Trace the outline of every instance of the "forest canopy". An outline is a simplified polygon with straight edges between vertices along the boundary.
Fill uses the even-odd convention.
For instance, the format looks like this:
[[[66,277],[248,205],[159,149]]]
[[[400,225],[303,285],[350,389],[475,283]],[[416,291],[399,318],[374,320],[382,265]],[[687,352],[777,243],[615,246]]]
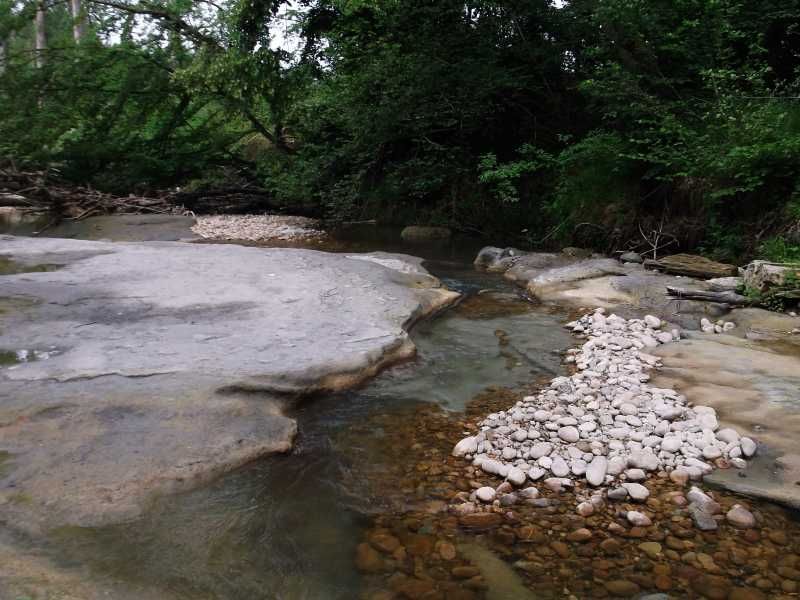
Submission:
[[[621,248],[657,229],[678,248],[699,248],[722,259],[757,254],[779,259],[800,257],[800,0],[525,0],[458,2],[447,0],[303,0],[296,2],[249,0],[0,0],[0,159],[56,172],[68,180],[115,192],[222,185],[245,180],[266,189],[277,203],[306,206],[331,219],[380,218],[388,222],[445,224],[466,232],[501,233],[511,242],[538,245],[569,242],[604,249]]]

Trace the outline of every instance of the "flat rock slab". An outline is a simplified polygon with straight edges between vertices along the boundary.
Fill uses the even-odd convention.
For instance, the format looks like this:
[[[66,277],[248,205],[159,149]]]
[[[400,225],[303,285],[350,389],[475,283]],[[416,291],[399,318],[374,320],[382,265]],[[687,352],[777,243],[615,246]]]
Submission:
[[[459,295],[442,288],[412,257],[380,254],[347,256],[302,250],[166,242],[113,243],[0,236],[0,256],[25,266],[56,265],[56,270],[0,276],[0,356],[21,358],[0,364],[0,515],[30,531],[66,524],[98,525],[136,517],[153,494],[188,489],[260,456],[290,449],[297,424],[281,413],[287,396],[353,386],[392,362],[413,355],[415,349],[405,330],[417,319],[453,302]]]
[[[405,273],[386,266],[388,259],[372,256],[366,260],[316,251],[173,243],[105,243],[52,239],[0,237],[0,255],[24,264],[48,263],[64,265],[56,271],[5,276],[0,284],[0,296],[30,299],[38,304],[25,318],[6,317],[0,344],[3,350],[37,352],[58,351],[47,359],[24,363],[3,371],[4,378],[15,380],[70,380],[111,375],[135,376],[199,372],[246,387],[274,391],[302,392],[347,387],[346,377],[361,377],[363,370],[381,362],[388,354],[409,354],[410,344],[405,328],[413,319],[452,301],[454,296],[408,257],[394,260],[407,268]]]
[[[739,470],[715,471],[710,480],[735,491],[766,498],[800,508],[800,420],[800,348],[776,341],[754,341],[725,334],[692,333],[690,339],[660,347],[653,353],[662,357],[664,365],[652,380],[654,386],[674,388],[687,396],[693,403],[707,405],[716,409],[723,425],[732,426],[743,435],[749,436],[764,444],[756,458],[740,476]]]

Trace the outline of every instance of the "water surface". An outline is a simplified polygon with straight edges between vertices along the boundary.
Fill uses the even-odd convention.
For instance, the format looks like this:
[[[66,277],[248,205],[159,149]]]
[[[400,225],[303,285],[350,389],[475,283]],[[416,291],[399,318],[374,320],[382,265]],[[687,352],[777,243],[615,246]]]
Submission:
[[[266,458],[193,492],[159,498],[142,518],[127,524],[101,528],[63,529],[51,536],[50,554],[63,565],[89,566],[94,578],[126,582],[130,589],[151,588],[162,598],[238,600],[353,599],[365,585],[353,562],[356,546],[374,515],[401,513],[417,494],[406,481],[385,476],[403,469],[387,440],[409,430],[416,408],[433,403],[457,415],[473,396],[493,386],[519,386],[560,371],[558,351],[567,347],[571,339],[560,326],[560,316],[530,303],[499,277],[474,272],[471,265],[474,241],[427,245],[403,245],[398,236],[382,248],[429,257],[426,266],[449,286],[466,294],[463,303],[437,318],[417,325],[411,335],[418,348],[417,360],[389,369],[360,390],[307,399],[291,410],[299,425],[297,445],[289,455]],[[340,251],[375,251],[380,238],[340,244]]]

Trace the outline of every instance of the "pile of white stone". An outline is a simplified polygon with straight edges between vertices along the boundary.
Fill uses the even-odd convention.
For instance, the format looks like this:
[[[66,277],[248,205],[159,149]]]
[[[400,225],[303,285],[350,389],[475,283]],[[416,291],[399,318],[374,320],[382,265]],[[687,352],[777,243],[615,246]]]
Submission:
[[[456,456],[462,456],[487,473],[499,475],[515,486],[542,479],[547,487],[558,490],[584,478],[592,486],[609,489],[608,498],[644,500],[650,492],[639,482],[660,471],[668,472],[674,481],[684,484],[690,479],[699,480],[716,466],[746,467],[744,459],[756,453],[756,442],[730,429],[720,429],[714,409],[706,406],[689,406],[685,397],[670,389],[648,386],[649,370],[659,365],[659,359],[648,352],[651,348],[680,338],[678,330],[663,331],[661,320],[653,316],[629,320],[597,310],[566,326],[589,339],[579,348],[568,350],[567,361],[576,365],[575,373],[568,377],[556,377],[539,395],[526,397],[508,410],[489,415],[480,425],[479,434],[461,439],[452,452]]]
[[[708,318],[702,318],[700,322],[701,330],[706,333],[718,333],[716,334],[726,333],[736,328],[735,323],[728,321],[718,320],[713,324]]]
[[[207,239],[260,241],[275,240],[283,241],[302,240],[322,237],[325,233],[317,228],[319,224],[316,220],[304,217],[276,215],[251,215],[217,215],[197,217],[196,223],[192,227],[193,232]]]

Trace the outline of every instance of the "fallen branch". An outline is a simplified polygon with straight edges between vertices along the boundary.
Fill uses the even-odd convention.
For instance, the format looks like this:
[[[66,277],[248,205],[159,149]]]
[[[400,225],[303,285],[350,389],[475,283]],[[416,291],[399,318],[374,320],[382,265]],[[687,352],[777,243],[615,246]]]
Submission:
[[[731,291],[712,291],[694,290],[667,286],[666,290],[668,295],[684,299],[714,302],[738,306],[751,306],[759,304],[752,299]]]
[[[0,168],[0,206],[10,206],[42,212],[50,212],[77,221],[96,215],[153,213],[160,214],[183,214],[186,210],[176,199],[174,193],[166,193],[152,197],[130,195],[120,197],[84,186],[76,186],[64,182],[46,172],[40,171],[21,171],[11,168]]]

